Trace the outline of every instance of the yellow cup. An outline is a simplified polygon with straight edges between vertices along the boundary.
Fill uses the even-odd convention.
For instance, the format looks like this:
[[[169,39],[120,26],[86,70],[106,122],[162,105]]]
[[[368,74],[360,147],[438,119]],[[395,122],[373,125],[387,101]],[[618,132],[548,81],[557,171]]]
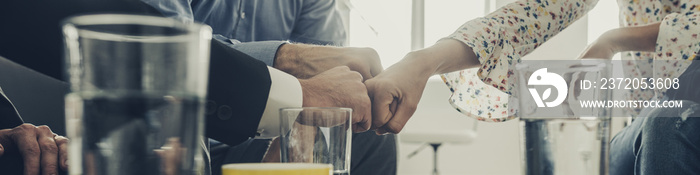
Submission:
[[[300,163],[241,163],[237,164],[227,164],[222,166],[222,175],[332,175],[332,165],[328,164]]]

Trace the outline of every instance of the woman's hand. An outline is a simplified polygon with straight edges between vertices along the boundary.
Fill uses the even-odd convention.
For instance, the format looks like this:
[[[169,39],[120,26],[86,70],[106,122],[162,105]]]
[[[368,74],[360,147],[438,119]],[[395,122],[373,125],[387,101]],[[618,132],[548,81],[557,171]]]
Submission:
[[[376,134],[395,133],[399,133],[415,111],[428,79],[433,73],[429,71],[422,70],[422,65],[419,57],[413,57],[409,54],[405,59],[390,67],[374,78],[370,79],[365,82],[372,104],[372,125],[371,129],[376,129]]]
[[[459,41],[451,39],[441,40],[431,47],[409,53],[399,62],[386,69],[386,70],[373,78],[365,81],[370,98],[372,102],[372,125],[371,129],[376,129],[376,134],[395,133],[399,133],[403,128],[415,111],[422,95],[423,91],[430,76],[437,74],[446,73],[470,68],[479,65],[475,55],[470,47]]]

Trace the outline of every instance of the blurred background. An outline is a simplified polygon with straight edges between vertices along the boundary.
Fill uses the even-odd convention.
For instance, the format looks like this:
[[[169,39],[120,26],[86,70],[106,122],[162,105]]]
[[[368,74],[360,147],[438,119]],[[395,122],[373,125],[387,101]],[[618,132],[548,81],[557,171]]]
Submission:
[[[382,64],[385,68],[397,62],[409,51],[430,45],[453,32],[466,21],[483,16],[502,6],[516,0],[352,0],[340,0],[339,7],[343,13],[349,32],[349,46],[364,47],[371,47],[377,50],[382,60]],[[440,174],[501,175],[513,175],[520,174],[519,122],[515,120],[502,123],[479,122],[474,124],[475,120],[462,115],[454,110],[447,101],[451,93],[438,77],[434,75],[429,82],[416,113],[409,122],[402,133],[413,133],[427,131],[435,131],[449,133],[472,129],[477,134],[470,143],[452,144],[443,144],[438,151],[438,166]],[[586,15],[523,59],[549,60],[554,59],[575,59],[583,49],[606,31],[619,26],[617,2],[612,0],[600,0],[595,8]],[[432,173],[433,163],[433,150],[429,147],[408,158],[409,154],[421,147],[422,143],[408,142],[399,135],[398,175],[426,175]],[[613,118],[612,136],[624,126],[624,118]],[[424,6],[416,8],[414,4]],[[614,59],[620,59],[618,54]]]

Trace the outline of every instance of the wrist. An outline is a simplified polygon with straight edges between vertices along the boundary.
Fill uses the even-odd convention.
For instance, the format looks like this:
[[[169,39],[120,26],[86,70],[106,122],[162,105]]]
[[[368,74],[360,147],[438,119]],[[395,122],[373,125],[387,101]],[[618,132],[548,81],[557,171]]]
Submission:
[[[286,72],[291,68],[295,66],[294,64],[299,61],[298,60],[298,48],[299,46],[294,44],[288,43],[281,45],[276,52],[273,67]]]
[[[302,107],[314,106],[313,102],[317,101],[316,100],[312,98],[315,91],[314,89],[315,89],[313,82],[310,81],[312,80],[304,79],[298,79],[299,82],[301,86],[302,92]]]
[[[438,73],[437,70],[441,65],[441,61],[437,59],[433,59],[430,54],[423,50],[419,50],[417,51],[412,51],[407,54],[398,64],[402,65],[401,69],[408,70],[412,70],[409,72],[415,72],[414,76],[417,76],[417,78],[424,78],[429,77]]]
[[[600,40],[609,44],[610,49],[615,53],[629,51],[638,51],[651,52],[655,51],[656,44],[656,40],[658,36],[660,22],[659,24],[658,22],[647,25],[631,27],[626,27],[610,30],[601,35]]]
[[[431,75],[446,73],[462,70],[478,66],[480,64],[474,53],[470,47],[460,41],[452,39],[445,39],[438,41],[434,46],[419,50],[410,52],[405,59],[414,62],[417,66],[415,67],[425,69],[421,71],[428,72],[431,77]]]
[[[275,62],[273,67],[292,75],[298,78],[304,78],[302,79],[310,78],[318,73],[315,67],[309,63],[309,59],[315,58],[318,50],[314,50],[315,46],[303,44],[293,44],[289,43],[281,46],[276,54],[275,58]]]
[[[629,39],[620,28],[616,29],[610,30],[602,34],[595,42],[602,46],[607,47],[610,51],[613,55],[614,54],[627,50],[623,47],[629,44],[625,42],[630,40]]]
[[[342,60],[338,60],[338,58],[342,58],[342,55],[352,55],[347,53],[349,48],[341,48],[329,46],[321,46],[302,44],[284,44],[279,48],[275,58],[276,58],[275,63],[273,67],[295,76],[295,77],[305,79],[310,78],[335,66],[335,64],[339,64]]]

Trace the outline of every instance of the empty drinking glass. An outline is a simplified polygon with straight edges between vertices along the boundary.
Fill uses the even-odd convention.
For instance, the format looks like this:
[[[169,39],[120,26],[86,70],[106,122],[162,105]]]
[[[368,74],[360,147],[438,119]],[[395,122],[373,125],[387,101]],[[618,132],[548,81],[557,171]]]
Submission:
[[[211,29],[206,25],[182,23],[171,19],[151,16],[101,14],[72,17],[66,20],[63,25],[66,48],[66,62],[71,89],[71,93],[66,96],[66,107],[67,135],[71,138],[69,160],[71,174],[127,175],[146,174],[186,175],[199,174],[203,166],[201,159],[196,161],[202,154],[200,144],[203,138],[203,130],[204,100],[206,96],[209,64],[209,45],[211,38]]]
[[[281,152],[281,162],[323,163],[333,165],[333,175],[346,175],[350,174],[349,166],[350,162],[351,138],[351,117],[352,109],[346,108],[328,108],[306,107],[304,108],[284,108],[280,109],[281,123],[281,138],[280,142]]]

